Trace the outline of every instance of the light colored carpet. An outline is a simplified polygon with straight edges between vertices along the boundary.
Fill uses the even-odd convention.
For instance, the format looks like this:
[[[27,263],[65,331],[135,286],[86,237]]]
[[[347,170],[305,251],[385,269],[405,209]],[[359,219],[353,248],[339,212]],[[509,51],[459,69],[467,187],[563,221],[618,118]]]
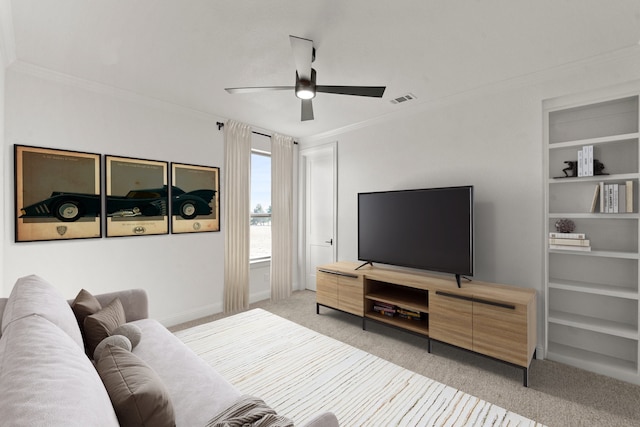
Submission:
[[[522,386],[521,370],[490,359],[442,344],[433,343],[433,353],[427,353],[426,339],[376,323],[369,323],[366,331],[362,331],[362,321],[357,317],[322,307],[320,316],[316,314],[315,291],[297,291],[289,298],[275,302],[266,300],[251,304],[251,308],[261,308],[299,324],[392,362],[407,369],[438,381],[552,427],[640,427],[640,387],[635,385],[548,360],[533,360],[530,371],[528,388]],[[173,332],[229,316],[219,313],[170,328]]]
[[[498,406],[408,370],[361,350],[260,309],[249,311],[177,332],[177,336],[242,392],[262,398],[280,414],[291,418],[301,425],[315,414],[328,410],[334,412],[343,426],[543,426]]]

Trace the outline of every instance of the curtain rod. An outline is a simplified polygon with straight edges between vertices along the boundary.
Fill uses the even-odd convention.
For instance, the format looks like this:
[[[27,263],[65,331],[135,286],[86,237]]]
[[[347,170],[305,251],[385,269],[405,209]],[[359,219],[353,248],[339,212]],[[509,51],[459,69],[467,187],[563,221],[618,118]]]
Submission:
[[[271,135],[265,134],[260,132],[252,131],[252,133],[270,138],[271,138]],[[224,123],[220,122],[216,122],[216,124],[218,128],[219,132],[224,126]],[[298,146],[298,142],[294,140],[294,144]]]

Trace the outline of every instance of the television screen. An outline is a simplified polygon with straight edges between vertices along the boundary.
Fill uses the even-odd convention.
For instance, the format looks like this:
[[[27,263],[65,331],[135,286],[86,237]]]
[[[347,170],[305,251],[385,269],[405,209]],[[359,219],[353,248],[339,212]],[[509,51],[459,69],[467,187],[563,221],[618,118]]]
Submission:
[[[358,256],[359,260],[462,275],[473,275],[473,186],[454,187],[363,193],[358,193]]]

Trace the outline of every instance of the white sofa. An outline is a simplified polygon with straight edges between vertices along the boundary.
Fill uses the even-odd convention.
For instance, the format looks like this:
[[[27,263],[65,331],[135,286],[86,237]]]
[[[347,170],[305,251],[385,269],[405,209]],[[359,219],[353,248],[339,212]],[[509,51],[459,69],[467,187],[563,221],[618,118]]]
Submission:
[[[18,279],[9,297],[0,299],[0,412],[3,425],[22,426],[119,426],[119,420],[109,395],[93,362],[85,353],[85,343],[78,323],[68,301],[50,284],[38,276],[33,275]],[[135,289],[95,296],[103,307],[118,297],[122,304],[127,322],[138,326],[142,337],[131,353],[148,365],[164,386],[174,413],[176,426],[205,426],[210,419],[238,399],[241,393],[158,322],[148,318],[147,296],[144,290]],[[306,425],[316,427],[331,427],[339,425],[336,418],[330,411],[319,415]],[[143,421],[136,425],[152,425]]]

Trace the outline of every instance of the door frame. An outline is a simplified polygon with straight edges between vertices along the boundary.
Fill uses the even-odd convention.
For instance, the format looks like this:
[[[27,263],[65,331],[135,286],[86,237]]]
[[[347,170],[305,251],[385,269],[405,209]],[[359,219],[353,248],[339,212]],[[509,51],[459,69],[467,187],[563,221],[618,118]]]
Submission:
[[[333,186],[332,190],[333,196],[333,234],[332,255],[334,263],[337,259],[338,228],[337,224],[338,200],[337,196],[338,182],[337,141],[302,149],[299,152],[299,173],[300,181],[299,214],[298,234],[299,234],[298,260],[300,283],[300,290],[308,289],[306,272],[309,260],[307,258],[307,237],[306,233],[308,220],[307,193],[307,171],[308,159],[313,156],[330,150],[333,162]]]

